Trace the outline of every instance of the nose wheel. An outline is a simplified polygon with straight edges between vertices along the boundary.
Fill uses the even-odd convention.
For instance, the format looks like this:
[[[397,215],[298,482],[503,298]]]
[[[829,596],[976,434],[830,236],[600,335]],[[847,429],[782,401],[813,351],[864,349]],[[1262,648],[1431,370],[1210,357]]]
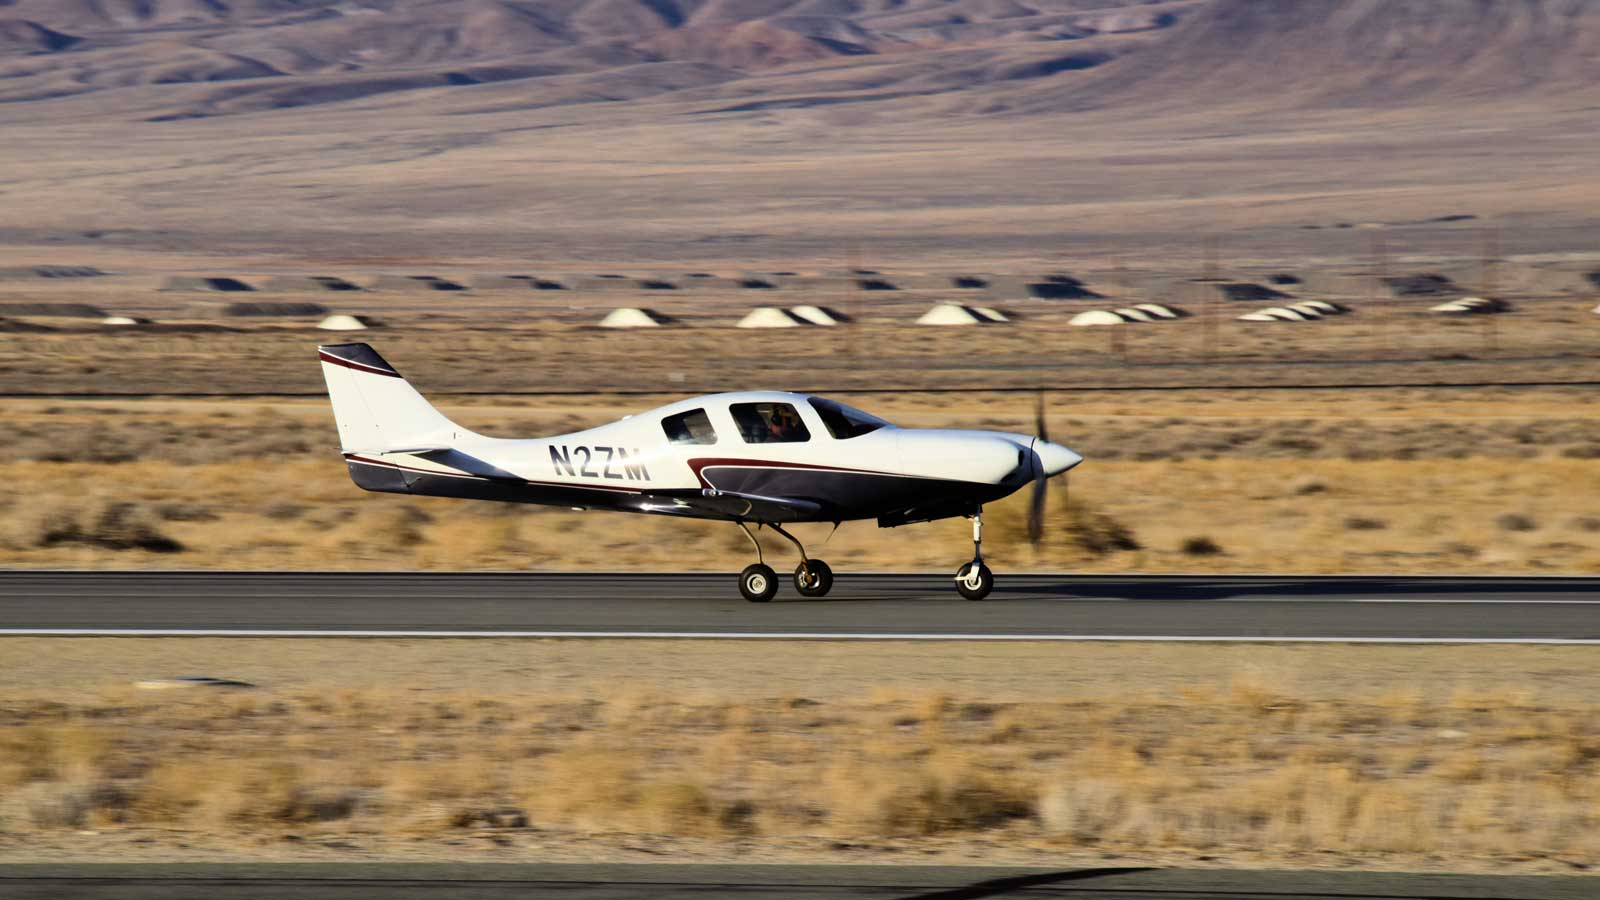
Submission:
[[[956,590],[966,599],[976,601],[985,599],[992,590],[994,583],[994,576],[991,570],[979,559],[962,566],[955,575]]]
[[[985,600],[994,587],[994,574],[981,559],[981,541],[982,525],[981,510],[972,516],[973,524],[974,559],[960,568],[954,578],[956,588],[962,597],[971,601]]]

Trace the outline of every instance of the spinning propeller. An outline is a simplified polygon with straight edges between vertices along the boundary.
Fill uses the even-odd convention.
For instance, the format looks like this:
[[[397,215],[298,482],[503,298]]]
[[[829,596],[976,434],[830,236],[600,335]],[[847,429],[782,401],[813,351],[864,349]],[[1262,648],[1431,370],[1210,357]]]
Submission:
[[[1036,548],[1042,540],[1049,479],[1046,464],[1040,458],[1032,492],[1027,524],[1027,532],[1030,541]],[[1049,440],[1046,421],[1044,392],[1037,393],[1035,430],[1036,434],[1035,449],[1040,450],[1049,445]],[[1067,472],[1062,472],[1063,503],[1067,498]]]

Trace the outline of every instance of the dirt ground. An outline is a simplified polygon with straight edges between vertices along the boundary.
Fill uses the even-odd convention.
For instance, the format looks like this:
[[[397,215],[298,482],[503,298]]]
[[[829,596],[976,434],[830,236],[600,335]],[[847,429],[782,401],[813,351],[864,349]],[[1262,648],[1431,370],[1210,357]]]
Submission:
[[[70,639],[6,639],[8,693],[0,709],[0,854],[13,861],[211,859],[693,860],[1163,865],[1543,872],[1585,871],[1600,859],[1596,842],[1598,684],[1593,648],[967,644],[655,641]],[[249,689],[170,688],[160,679],[198,672],[248,681]]]

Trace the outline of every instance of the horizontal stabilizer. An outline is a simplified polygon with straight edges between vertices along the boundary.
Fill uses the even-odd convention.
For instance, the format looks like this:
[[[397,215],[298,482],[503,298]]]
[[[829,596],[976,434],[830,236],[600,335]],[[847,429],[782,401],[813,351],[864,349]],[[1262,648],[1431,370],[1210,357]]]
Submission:
[[[418,457],[465,473],[487,478],[523,481],[517,475],[471,455],[454,448],[439,448],[420,451],[406,451]]]
[[[419,456],[429,453],[452,449],[446,446],[420,446],[409,448],[371,448],[347,452],[359,455],[414,455]]]

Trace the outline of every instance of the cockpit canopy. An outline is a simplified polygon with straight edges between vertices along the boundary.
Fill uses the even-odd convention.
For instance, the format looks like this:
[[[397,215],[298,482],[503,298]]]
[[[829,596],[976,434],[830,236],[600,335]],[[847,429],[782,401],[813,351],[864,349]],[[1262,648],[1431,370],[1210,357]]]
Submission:
[[[779,399],[729,403],[727,411],[737,429],[737,436],[746,444],[777,443],[803,443],[811,440],[811,433],[793,401]],[[821,397],[811,396],[804,398],[834,440],[846,440],[870,433],[889,425],[886,421],[844,404]],[[664,417],[661,424],[668,439],[673,444],[714,444],[718,442],[718,432],[705,408],[695,408]]]

